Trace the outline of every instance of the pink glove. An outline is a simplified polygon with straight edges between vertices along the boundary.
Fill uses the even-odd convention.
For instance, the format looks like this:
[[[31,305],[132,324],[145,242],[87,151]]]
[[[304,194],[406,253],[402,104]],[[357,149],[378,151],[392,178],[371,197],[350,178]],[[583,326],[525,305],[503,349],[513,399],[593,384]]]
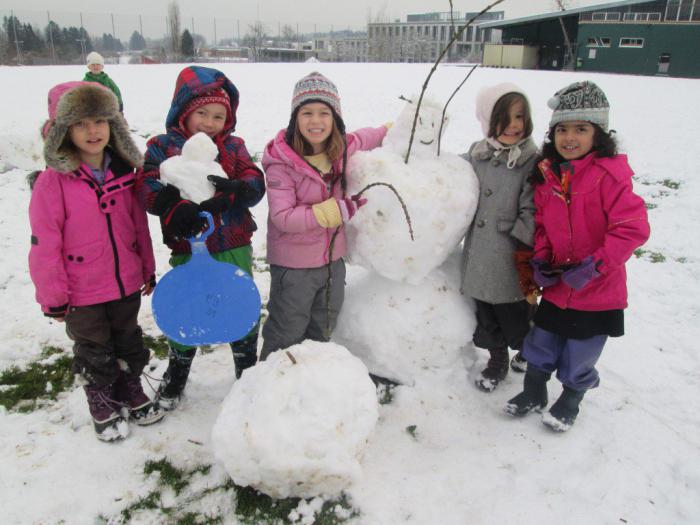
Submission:
[[[338,204],[341,214],[344,223],[351,220],[356,213],[358,209],[367,203],[367,199],[361,197],[357,195],[351,196],[353,197],[347,198],[337,199]]]

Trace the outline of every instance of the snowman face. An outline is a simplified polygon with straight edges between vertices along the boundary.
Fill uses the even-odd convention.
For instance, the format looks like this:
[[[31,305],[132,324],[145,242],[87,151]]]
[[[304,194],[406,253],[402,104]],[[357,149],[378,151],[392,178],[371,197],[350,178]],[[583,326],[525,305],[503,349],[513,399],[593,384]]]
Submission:
[[[429,147],[436,146],[442,122],[444,128],[448,119],[446,115],[443,122],[442,119],[442,109],[431,104],[423,104],[421,108],[418,119],[416,123],[415,143]],[[416,106],[412,106],[414,112]]]

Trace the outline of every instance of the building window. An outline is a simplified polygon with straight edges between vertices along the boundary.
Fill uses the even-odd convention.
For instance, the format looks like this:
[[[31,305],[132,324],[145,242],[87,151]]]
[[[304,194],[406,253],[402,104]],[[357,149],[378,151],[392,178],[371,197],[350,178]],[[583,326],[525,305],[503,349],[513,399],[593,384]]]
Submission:
[[[587,47],[611,47],[611,39],[607,37],[588,37],[587,42]]]
[[[644,38],[640,38],[622,37],[619,43],[619,47],[638,48],[644,47]]]

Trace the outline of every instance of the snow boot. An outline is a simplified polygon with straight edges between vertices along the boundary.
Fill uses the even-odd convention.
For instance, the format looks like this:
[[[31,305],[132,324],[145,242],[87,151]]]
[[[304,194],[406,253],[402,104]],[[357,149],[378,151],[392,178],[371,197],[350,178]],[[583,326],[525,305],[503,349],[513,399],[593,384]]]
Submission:
[[[546,406],[548,402],[547,383],[551,376],[551,374],[530,366],[525,374],[523,391],[508,401],[504,408],[505,412],[511,415],[518,416],[523,416],[533,411],[541,412]]]
[[[196,348],[180,351],[171,347],[169,355],[169,365],[163,376],[163,380],[159,387],[156,397],[157,404],[163,409],[167,411],[175,409],[179,403],[187,381],[193,359],[196,352]]]
[[[555,403],[553,404],[548,413],[544,413],[542,420],[545,425],[551,429],[558,432],[564,432],[570,429],[574,423],[579,411],[579,405],[584,396],[585,391],[576,391],[564,385],[562,393]]]
[[[235,373],[236,379],[240,379],[243,371],[253,366],[257,363],[257,343],[258,337],[256,333],[255,335],[229,344],[232,350],[235,368]]]
[[[118,404],[113,398],[114,385],[110,384],[101,386],[92,384],[84,386],[90,413],[92,417],[94,428],[98,439],[102,441],[109,442],[117,441],[126,438],[129,433],[129,429],[127,421],[120,415]]]
[[[489,349],[490,358],[485,369],[481,371],[480,375],[476,378],[475,383],[478,388],[485,392],[492,392],[497,386],[507,375],[509,363],[508,347],[500,347],[502,348]]]
[[[527,368],[527,362],[522,355],[522,351],[518,351],[515,356],[511,359],[510,363],[510,367],[513,371],[518,373],[522,373],[526,372]]]
[[[158,405],[153,403],[144,392],[141,383],[140,376],[123,371],[120,374],[115,384],[115,398],[125,405],[122,409],[122,414],[138,425],[143,426],[149,425],[157,422],[164,418],[165,412]]]

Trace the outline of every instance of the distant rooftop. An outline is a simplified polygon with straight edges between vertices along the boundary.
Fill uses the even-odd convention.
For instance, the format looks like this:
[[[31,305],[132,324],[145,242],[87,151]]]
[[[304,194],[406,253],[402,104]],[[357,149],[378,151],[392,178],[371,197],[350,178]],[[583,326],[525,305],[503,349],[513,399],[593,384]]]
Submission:
[[[565,16],[569,16],[578,15],[582,13],[601,11],[608,9],[631,6],[639,4],[655,3],[654,0],[624,0],[620,1],[612,2],[585,7],[568,9],[565,11],[557,11],[513,19],[495,21],[482,23],[480,26],[483,28],[499,28],[507,26],[529,23],[529,22],[540,21],[559,18]]]

